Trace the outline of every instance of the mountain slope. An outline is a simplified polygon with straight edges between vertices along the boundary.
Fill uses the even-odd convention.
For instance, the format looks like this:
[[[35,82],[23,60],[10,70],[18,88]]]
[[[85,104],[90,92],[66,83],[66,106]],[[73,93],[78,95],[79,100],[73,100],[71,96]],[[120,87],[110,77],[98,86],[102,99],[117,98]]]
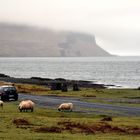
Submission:
[[[110,56],[110,54],[101,48],[96,44],[95,37],[92,35],[82,33],[74,32],[56,32],[52,30],[47,29],[43,29],[27,26],[18,25],[6,24],[2,24],[1,22],[0,27],[0,56],[3,57],[36,57],[34,56],[42,57],[59,56],[57,57],[64,56],[74,56],[78,57],[79,56]]]

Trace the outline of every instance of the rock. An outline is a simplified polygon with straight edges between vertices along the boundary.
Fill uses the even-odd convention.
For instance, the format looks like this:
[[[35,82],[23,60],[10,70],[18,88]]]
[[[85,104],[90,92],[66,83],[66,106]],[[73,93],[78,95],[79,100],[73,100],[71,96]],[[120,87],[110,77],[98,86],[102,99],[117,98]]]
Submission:
[[[79,91],[79,89],[78,84],[74,84],[73,87],[73,91]]]
[[[29,79],[33,79],[43,81],[51,81],[53,79],[47,78],[36,77],[32,77]]]
[[[9,76],[4,74],[0,74],[0,77],[11,77]]]
[[[17,78],[11,77],[7,75],[3,74],[0,74],[0,81],[2,81],[14,83],[23,83],[30,84],[45,85],[51,87],[51,90],[62,90],[63,87],[65,92],[68,88],[68,87],[72,87],[74,91],[78,91],[80,86],[81,89],[82,88],[93,88],[102,89],[106,88],[105,85],[101,84],[95,84],[91,81],[74,80],[70,80],[61,78],[52,79],[46,78],[37,77],[25,78]]]
[[[108,116],[106,117],[105,117],[100,121],[112,121],[112,117]]]
[[[57,78],[53,80],[60,81],[66,81],[66,79],[61,78]]]
[[[67,85],[68,84],[64,83],[63,82],[61,91],[63,92],[67,92],[68,90]]]
[[[52,82],[51,85],[51,90],[61,90],[62,88],[62,83],[58,82]]]

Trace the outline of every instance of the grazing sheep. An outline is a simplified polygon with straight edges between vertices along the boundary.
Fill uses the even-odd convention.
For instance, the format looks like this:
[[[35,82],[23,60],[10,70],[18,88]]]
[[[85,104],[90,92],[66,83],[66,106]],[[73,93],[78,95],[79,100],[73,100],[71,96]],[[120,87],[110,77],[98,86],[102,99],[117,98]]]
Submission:
[[[72,111],[73,107],[73,103],[62,103],[58,108],[59,111],[67,111],[65,110],[69,111]]]
[[[35,103],[30,100],[23,100],[25,101],[21,101],[19,105],[19,109],[21,113],[23,109],[23,111],[31,110],[32,113],[35,105]]]
[[[0,106],[3,110],[3,106],[4,102],[0,100]]]

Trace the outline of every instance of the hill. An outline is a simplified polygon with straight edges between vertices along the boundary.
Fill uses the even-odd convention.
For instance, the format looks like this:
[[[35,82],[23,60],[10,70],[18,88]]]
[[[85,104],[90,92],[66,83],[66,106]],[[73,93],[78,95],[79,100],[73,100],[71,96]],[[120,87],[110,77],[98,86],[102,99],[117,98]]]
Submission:
[[[64,32],[59,32],[45,28],[46,29],[28,26],[20,25],[8,24],[0,23],[0,57],[66,57],[95,56],[111,56],[110,54],[97,45],[95,39],[94,35],[76,32],[68,32],[70,31]]]

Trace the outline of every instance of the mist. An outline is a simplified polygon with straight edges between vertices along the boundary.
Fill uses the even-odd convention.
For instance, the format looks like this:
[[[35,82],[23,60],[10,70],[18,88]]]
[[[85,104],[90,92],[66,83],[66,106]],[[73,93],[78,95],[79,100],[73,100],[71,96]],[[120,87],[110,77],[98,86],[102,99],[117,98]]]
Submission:
[[[43,28],[48,27],[55,30],[63,31],[68,30],[73,31],[77,31],[94,34],[96,38],[96,42],[104,49],[113,54],[122,55],[140,55],[140,17],[139,19],[140,13],[140,1],[138,0],[106,0],[107,1],[101,0],[44,0],[0,0],[0,22],[5,22],[9,23],[22,24],[40,27]]]

